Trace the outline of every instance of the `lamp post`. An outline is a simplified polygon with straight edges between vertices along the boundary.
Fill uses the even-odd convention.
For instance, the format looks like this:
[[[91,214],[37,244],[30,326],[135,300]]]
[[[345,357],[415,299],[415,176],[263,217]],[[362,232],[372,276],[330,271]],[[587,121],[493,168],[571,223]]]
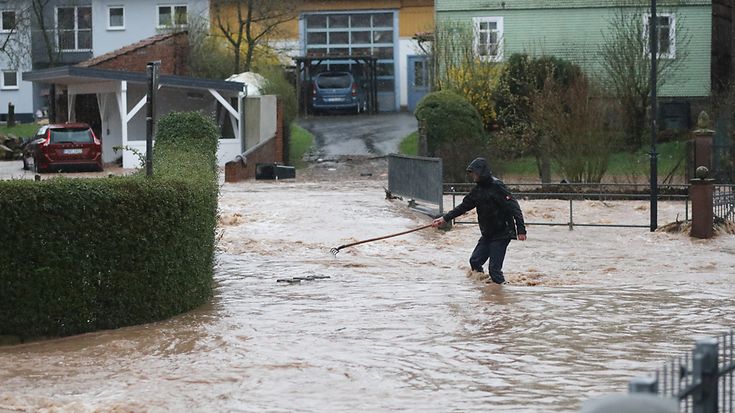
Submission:
[[[649,40],[651,56],[651,71],[650,75],[651,83],[651,101],[650,126],[651,140],[650,163],[650,232],[657,230],[657,197],[658,193],[657,178],[657,153],[656,149],[657,133],[657,76],[658,38],[658,30],[656,4],[656,0],[651,0],[651,14],[649,26]]]

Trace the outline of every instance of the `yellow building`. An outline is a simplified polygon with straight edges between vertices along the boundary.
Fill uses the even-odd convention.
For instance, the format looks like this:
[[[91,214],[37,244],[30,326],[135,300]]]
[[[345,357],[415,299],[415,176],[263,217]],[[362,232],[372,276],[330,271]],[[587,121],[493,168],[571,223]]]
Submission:
[[[416,33],[434,30],[434,0],[304,0],[294,12],[296,18],[284,24],[285,38],[277,42],[276,47],[287,51],[290,56],[325,55],[371,55],[377,58],[377,102],[379,111],[395,111],[405,107],[412,110],[418,100],[427,90],[426,62],[422,52],[413,38]],[[354,61],[334,59],[322,62],[321,70],[361,70]]]

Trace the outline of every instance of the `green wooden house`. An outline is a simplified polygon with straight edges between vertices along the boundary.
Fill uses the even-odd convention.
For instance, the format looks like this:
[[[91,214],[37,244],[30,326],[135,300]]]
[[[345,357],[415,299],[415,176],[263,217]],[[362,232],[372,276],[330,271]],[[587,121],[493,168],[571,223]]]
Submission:
[[[514,53],[526,53],[530,55],[553,55],[576,62],[587,72],[593,75],[601,72],[599,54],[601,45],[614,29],[620,13],[635,14],[645,34],[650,20],[650,0],[436,0],[435,4],[437,24],[446,21],[459,21],[472,25],[476,53],[488,60],[503,61]],[[715,81],[712,77],[716,51],[721,49],[718,38],[732,38],[732,26],[724,27],[725,36],[717,36],[713,31],[713,4],[726,3],[726,0],[658,0],[657,9],[661,57],[665,59],[679,59],[676,69],[670,72],[658,91],[663,110],[667,110],[667,104],[690,124],[692,113],[696,114],[709,100]],[[730,56],[721,61],[732,61]]]

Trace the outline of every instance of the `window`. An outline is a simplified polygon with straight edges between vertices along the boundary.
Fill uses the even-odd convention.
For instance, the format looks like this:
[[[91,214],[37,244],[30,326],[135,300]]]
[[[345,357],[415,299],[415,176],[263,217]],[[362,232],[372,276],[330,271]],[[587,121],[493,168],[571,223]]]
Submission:
[[[92,11],[91,7],[59,7],[57,10],[57,39],[59,49],[65,51],[92,50]]]
[[[176,5],[170,6],[158,6],[158,27],[184,26],[188,24],[187,11],[187,5]]]
[[[124,8],[121,6],[109,6],[108,9],[108,23],[107,30],[125,30],[124,17]]]
[[[675,26],[675,15],[668,13],[661,14],[657,14],[657,22],[658,58],[674,59],[676,57]],[[651,51],[650,34],[650,28],[651,14],[644,15],[644,35],[646,47],[646,54],[650,56]]]
[[[2,78],[0,79],[2,82],[0,85],[0,89],[19,89],[18,80],[18,72],[14,70],[2,70]]]
[[[16,15],[15,11],[1,11],[0,28],[0,33],[7,33],[13,31],[16,27]]]
[[[478,17],[473,19],[474,27],[474,47],[477,54],[481,58],[485,60],[495,61],[499,61],[503,59],[503,49],[502,45],[503,39],[503,17]]]

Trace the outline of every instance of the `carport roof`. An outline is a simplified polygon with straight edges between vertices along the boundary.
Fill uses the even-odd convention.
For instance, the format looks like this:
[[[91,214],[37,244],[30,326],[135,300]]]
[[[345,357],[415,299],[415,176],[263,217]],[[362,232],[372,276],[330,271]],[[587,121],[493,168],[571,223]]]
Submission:
[[[126,81],[134,83],[148,83],[148,78],[146,73],[118,71],[114,70],[73,66],[64,66],[25,72],[21,75],[24,81],[60,84],[73,84],[84,83],[90,80]],[[159,75],[159,84],[163,86],[194,89],[205,89],[243,91],[245,85],[240,82],[196,78],[173,75]]]

